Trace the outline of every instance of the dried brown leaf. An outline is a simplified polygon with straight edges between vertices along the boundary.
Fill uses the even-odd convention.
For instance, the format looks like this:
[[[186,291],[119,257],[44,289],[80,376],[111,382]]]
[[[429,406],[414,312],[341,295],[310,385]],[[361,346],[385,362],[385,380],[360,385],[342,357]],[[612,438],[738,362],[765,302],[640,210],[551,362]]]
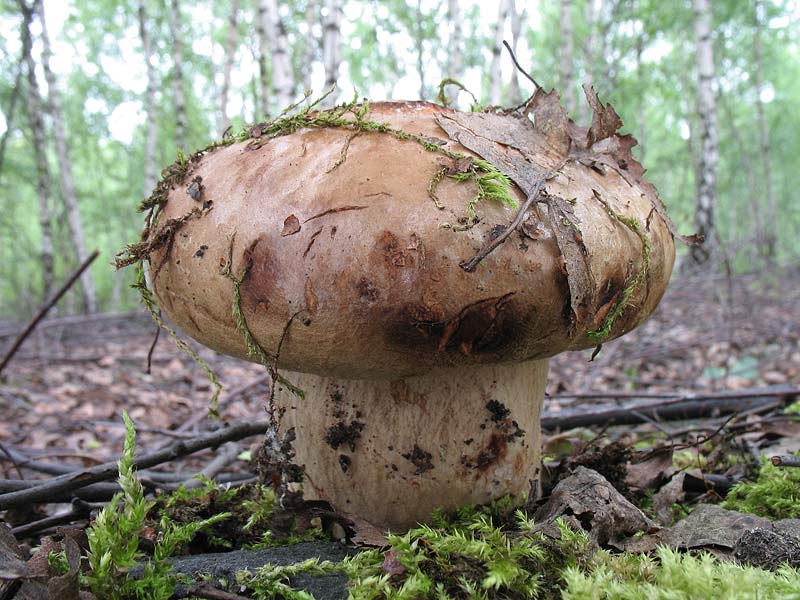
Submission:
[[[281,236],[284,237],[295,234],[301,230],[300,220],[294,214],[290,214],[284,221]]]

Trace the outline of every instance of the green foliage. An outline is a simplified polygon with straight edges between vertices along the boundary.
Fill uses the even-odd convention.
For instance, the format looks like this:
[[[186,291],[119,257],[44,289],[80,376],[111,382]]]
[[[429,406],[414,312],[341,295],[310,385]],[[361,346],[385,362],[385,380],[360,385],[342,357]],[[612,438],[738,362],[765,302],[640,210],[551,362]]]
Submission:
[[[540,534],[529,534],[533,524],[525,514],[518,510],[513,517],[514,530],[497,525],[486,510],[469,514],[469,508],[451,517],[447,527],[435,526],[421,526],[401,536],[389,536],[391,548],[385,556],[374,550],[361,553],[347,562],[347,571],[352,581],[350,596],[353,600],[447,598],[540,598],[550,574],[559,573],[565,566],[581,564],[589,554],[588,538],[583,533],[575,533],[562,524],[559,540],[553,541]],[[397,566],[389,573],[383,568],[388,556]],[[440,515],[436,520],[439,526],[445,524]]]
[[[800,518],[800,470],[791,468],[780,468],[773,465],[771,461],[765,460],[760,470],[758,478],[755,482],[740,482],[731,489],[722,505],[725,509],[754,514],[771,519]]]
[[[156,543],[153,557],[144,564],[143,575],[138,579],[127,578],[128,571],[144,559],[144,555],[139,546],[139,534],[154,503],[145,499],[144,491],[134,469],[135,439],[135,428],[127,413],[122,413],[126,431],[123,453],[119,463],[119,483],[123,491],[116,494],[98,515],[87,533],[90,549],[88,555],[90,570],[86,582],[96,597],[111,600],[126,600],[140,598],[151,600],[168,599],[175,589],[168,558],[203,529],[228,518],[230,514],[222,513],[201,521],[178,525],[166,518],[162,519],[160,539]]]
[[[269,563],[258,569],[254,574],[249,571],[241,571],[236,574],[236,583],[252,592],[254,598],[258,600],[314,600],[313,596],[307,592],[293,589],[290,584],[291,579],[299,575],[320,575],[341,572],[344,567],[327,561],[320,562],[316,557],[301,562],[283,566],[276,566]]]
[[[774,573],[751,567],[743,567],[731,562],[719,560],[707,553],[696,555],[679,553],[662,546],[657,550],[655,560],[644,555],[597,553],[589,569],[569,567],[563,571],[564,589],[561,597],[565,600],[664,600],[682,599],[725,600],[748,600],[756,598],[800,598],[800,572],[785,566]]]

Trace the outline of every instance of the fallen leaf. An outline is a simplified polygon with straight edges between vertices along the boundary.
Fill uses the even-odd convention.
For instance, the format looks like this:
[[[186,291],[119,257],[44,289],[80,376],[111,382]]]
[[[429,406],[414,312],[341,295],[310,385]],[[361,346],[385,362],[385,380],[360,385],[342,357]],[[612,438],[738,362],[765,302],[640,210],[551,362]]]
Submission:
[[[587,531],[590,539],[600,546],[611,544],[641,531],[650,532],[657,530],[658,526],[626,499],[603,477],[595,471],[579,466],[572,475],[562,480],[553,491],[548,501],[535,513],[534,518],[545,529],[559,517],[565,518],[568,522]]]

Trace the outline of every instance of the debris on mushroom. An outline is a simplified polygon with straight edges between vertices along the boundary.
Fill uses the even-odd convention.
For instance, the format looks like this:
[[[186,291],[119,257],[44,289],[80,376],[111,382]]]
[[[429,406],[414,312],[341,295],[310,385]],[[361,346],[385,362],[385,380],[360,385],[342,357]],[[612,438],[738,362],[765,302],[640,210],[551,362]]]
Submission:
[[[326,111],[306,110],[257,127],[236,141],[211,147],[169,171],[148,205],[153,211],[142,243],[132,248],[128,261],[147,260],[153,293],[161,309],[191,337],[220,352],[277,366],[283,375],[275,390],[281,433],[294,428],[295,462],[304,468],[304,497],[328,500],[337,510],[357,515],[381,527],[399,531],[429,518],[435,508],[487,502],[506,495],[522,498],[537,486],[540,458],[540,415],[550,357],[563,351],[589,348],[628,332],[650,316],[665,291],[674,260],[673,230],[654,188],[643,179],[644,171],[631,155],[632,137],[617,135],[620,117],[589,88],[586,95],[595,112],[590,128],[581,128],[568,119],[555,94],[539,90],[521,111],[464,113],[424,102],[354,103]],[[202,247],[205,260],[188,260]],[[186,188],[203,181],[196,194]]]

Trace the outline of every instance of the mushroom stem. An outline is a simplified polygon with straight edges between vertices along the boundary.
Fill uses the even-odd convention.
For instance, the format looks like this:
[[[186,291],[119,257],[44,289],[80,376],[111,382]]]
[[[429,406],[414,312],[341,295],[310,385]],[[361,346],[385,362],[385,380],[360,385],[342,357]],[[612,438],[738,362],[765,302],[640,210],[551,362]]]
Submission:
[[[298,373],[287,374],[289,379],[305,391],[305,400],[300,400],[284,389],[277,389],[276,400],[285,411],[280,424],[281,433],[292,427],[296,428],[296,463],[305,467],[304,498],[328,500],[340,512],[355,514],[382,528],[400,532],[429,519],[435,508],[451,509],[468,504],[482,504],[507,495],[522,499],[539,476],[541,454],[540,417],[548,369],[548,359],[524,362],[439,369],[428,374],[396,380],[349,380]]]

